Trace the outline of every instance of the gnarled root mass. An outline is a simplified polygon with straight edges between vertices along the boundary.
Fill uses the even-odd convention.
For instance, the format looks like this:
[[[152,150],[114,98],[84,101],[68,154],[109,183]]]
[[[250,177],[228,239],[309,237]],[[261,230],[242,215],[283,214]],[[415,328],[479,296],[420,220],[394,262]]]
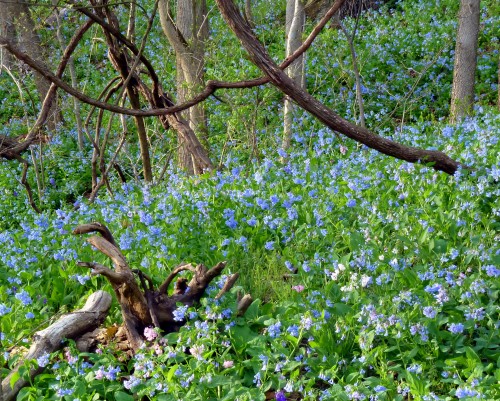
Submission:
[[[64,316],[47,328],[35,334],[31,347],[20,363],[1,383],[0,401],[13,401],[20,389],[30,383],[27,378],[19,378],[11,388],[11,379],[25,362],[36,359],[43,355],[56,351],[62,347],[65,339],[74,339],[78,349],[83,352],[91,351],[98,344],[110,341],[118,342],[117,348],[131,355],[145,343],[144,331],[145,327],[156,327],[167,333],[178,330],[186,322],[176,318],[174,312],[180,304],[191,306],[198,302],[211,282],[220,275],[227,263],[220,262],[210,269],[202,265],[183,264],[175,268],[160,286],[155,290],[153,280],[140,270],[130,268],[125,258],[118,247],[109,229],[101,223],[78,225],[73,234],[99,233],[101,236],[90,236],[87,241],[111,259],[115,269],[93,262],[78,262],[80,266],[90,268],[93,274],[104,276],[111,284],[121,308],[123,320],[123,327],[113,326],[107,329],[99,328],[106,316],[111,304],[111,296],[102,290],[91,295],[82,309]],[[237,315],[243,315],[252,302],[251,296],[247,294],[238,298]],[[218,299],[233,287],[238,277],[238,273],[228,276],[225,284],[214,299]],[[178,277],[172,295],[168,294],[169,286],[179,273],[190,270],[192,277],[189,282],[185,277]],[[44,368],[38,367],[30,370],[30,379],[40,373]]]
[[[91,268],[93,274],[102,275],[109,281],[113,288],[118,301],[120,303],[126,336],[132,351],[137,350],[144,342],[143,332],[146,327],[156,327],[167,333],[178,330],[186,321],[176,319],[174,313],[178,304],[190,306],[198,302],[211,282],[220,275],[226,265],[226,262],[220,262],[210,269],[201,264],[194,266],[190,264],[184,264],[176,267],[160,286],[155,290],[152,279],[139,270],[130,268],[125,258],[117,246],[111,233],[102,223],[92,223],[79,226],[74,230],[74,234],[81,234],[97,232],[102,236],[92,236],[88,238],[88,242],[101,252],[110,258],[114,266],[114,270],[94,262],[79,262],[80,266]],[[184,277],[178,278],[173,293],[169,296],[168,288],[177,275],[184,271],[192,271],[192,279],[188,282]],[[239,301],[238,313],[242,315],[251,302],[251,297],[247,295]],[[228,279],[226,284],[218,295],[219,297],[233,286],[238,276],[233,274]],[[135,280],[137,275],[139,283]]]

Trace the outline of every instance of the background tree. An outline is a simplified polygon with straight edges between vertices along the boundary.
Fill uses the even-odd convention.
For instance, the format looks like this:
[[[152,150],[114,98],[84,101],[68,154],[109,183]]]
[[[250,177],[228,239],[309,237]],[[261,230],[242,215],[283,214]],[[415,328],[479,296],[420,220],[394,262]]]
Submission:
[[[46,61],[46,49],[42,44],[39,36],[37,33],[35,23],[32,17],[28,3],[23,0],[14,0],[1,4],[2,10],[2,17],[0,17],[0,22],[3,26],[2,31],[6,36],[21,47],[29,55],[37,60]],[[34,77],[35,83],[40,100],[44,101],[51,83],[35,70]],[[51,130],[55,129],[56,125],[60,119],[57,106],[57,102],[54,102],[49,112],[47,123],[47,127]],[[5,66],[10,64],[8,57],[1,56],[5,59]]]
[[[471,112],[474,99],[474,89],[477,59],[477,51],[479,30],[480,12],[480,0],[461,0],[458,18],[458,27],[456,39],[453,82],[451,99],[450,120],[453,124]]]
[[[302,0],[287,0],[286,11],[286,22],[285,26],[286,46],[286,56],[288,57],[300,47],[302,43],[302,36],[304,31],[305,19],[305,12]],[[282,144],[284,151],[290,147],[292,132],[292,128],[295,106],[289,97],[285,96],[284,105],[284,128]],[[287,74],[295,83],[301,87],[305,87],[304,55],[300,55],[287,69]]]
[[[187,101],[189,97],[203,86],[205,55],[205,43],[208,38],[208,24],[206,0],[177,0],[175,20],[168,0],[159,0],[159,6],[160,21],[164,32],[175,52],[176,56],[177,91],[177,102],[182,103]],[[208,136],[204,104],[199,103],[181,114],[187,120],[190,127],[197,135],[208,150]],[[179,165],[188,172],[193,173],[195,168],[190,154],[181,138],[179,138],[178,157]]]

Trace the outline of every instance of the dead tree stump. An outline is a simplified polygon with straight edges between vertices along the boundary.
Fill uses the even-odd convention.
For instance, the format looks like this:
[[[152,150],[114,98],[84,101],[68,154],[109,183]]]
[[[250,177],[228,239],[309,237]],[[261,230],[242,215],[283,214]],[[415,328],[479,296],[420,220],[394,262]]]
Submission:
[[[104,254],[110,258],[114,266],[114,270],[95,262],[78,262],[80,266],[92,269],[92,274],[104,276],[112,286],[120,305],[128,342],[132,351],[136,350],[145,342],[144,331],[145,327],[156,327],[167,333],[178,330],[186,321],[175,320],[174,312],[179,303],[187,306],[191,306],[199,301],[208,286],[224,269],[226,262],[220,262],[210,269],[201,264],[194,266],[190,264],[184,264],[175,268],[161,285],[156,290],[151,279],[144,273],[139,270],[131,269],[117,245],[109,229],[102,224],[98,222],[79,226],[74,230],[73,234],[82,234],[96,232],[102,236],[91,236],[87,241]],[[193,275],[189,282],[184,278],[179,278],[172,296],[168,294],[168,288],[176,276],[183,271],[190,271]],[[238,313],[242,315],[251,302],[251,297],[246,295],[245,301],[238,304]],[[221,292],[227,292],[234,284],[238,275],[232,275],[228,279],[226,284]],[[135,273],[138,277],[140,284],[136,281]]]

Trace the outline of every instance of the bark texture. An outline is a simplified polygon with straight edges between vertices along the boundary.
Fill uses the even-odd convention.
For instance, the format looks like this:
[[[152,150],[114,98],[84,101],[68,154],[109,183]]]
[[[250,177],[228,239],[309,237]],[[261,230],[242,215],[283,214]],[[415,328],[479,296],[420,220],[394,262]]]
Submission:
[[[302,44],[302,35],[304,31],[305,17],[304,7],[301,0],[287,0],[286,13],[286,24],[285,28],[286,38],[286,57],[288,57],[296,51]],[[292,129],[295,107],[293,102],[289,97],[285,97],[284,104],[284,128],[282,144],[282,149],[286,150],[290,147],[292,134]],[[287,74],[299,87],[305,87],[305,71],[304,55],[303,54],[287,68]]]
[[[47,60],[45,50],[36,31],[35,24],[32,18],[29,7],[29,3],[24,0],[13,0],[13,1],[2,3],[2,16],[0,20],[3,24],[5,28],[2,29],[6,36],[15,42],[29,55],[36,60]],[[35,72],[34,77],[36,87],[41,102],[43,102],[50,88],[50,81],[45,78],[42,74]],[[50,130],[54,130],[60,118],[57,106],[57,102],[53,102],[48,113],[47,126]],[[7,61],[9,64],[9,57]]]
[[[197,91],[203,87],[205,43],[208,37],[208,24],[206,0],[177,0],[175,24],[168,0],[159,0],[159,6],[160,20],[164,33],[176,53],[177,77],[177,101],[182,103],[188,100]],[[203,103],[200,103],[181,113],[181,117],[186,120],[190,128],[205,144],[207,149],[207,132],[206,115]],[[196,166],[193,162],[190,150],[188,145],[180,133],[177,138],[179,142],[178,155],[179,165],[188,172],[195,173]]]
[[[81,234],[97,232],[102,236],[91,236],[88,240],[95,248],[110,258],[114,266],[114,270],[94,262],[79,262],[80,266],[90,268],[93,274],[102,275],[111,283],[120,306],[127,337],[131,351],[139,349],[145,341],[143,334],[146,327],[157,327],[168,333],[177,330],[185,323],[184,319],[176,317],[174,313],[178,303],[191,306],[199,301],[203,295],[207,287],[224,269],[226,262],[220,262],[210,269],[201,264],[194,266],[190,264],[184,264],[176,267],[159,287],[155,289],[152,280],[144,273],[139,270],[130,268],[125,258],[117,246],[110,231],[103,225],[99,223],[92,223],[79,226],[74,230],[74,234]],[[169,286],[177,275],[185,270],[191,272],[192,276],[190,281],[181,277],[177,282],[173,294],[168,294]],[[225,291],[232,287],[237,278],[230,275]],[[243,304],[238,309],[238,313],[243,313],[249,305]],[[139,280],[140,286],[136,280],[136,274]]]
[[[43,367],[31,369],[29,373],[29,380],[21,377],[16,381],[12,388],[10,382],[12,377],[17,373],[25,361],[30,361],[51,353],[61,348],[65,339],[74,339],[97,328],[104,320],[111,305],[112,298],[107,292],[99,291],[89,296],[85,305],[82,309],[66,315],[62,317],[53,324],[42,331],[35,333],[32,345],[25,356],[1,383],[1,401],[11,401],[15,399],[18,392],[24,387],[30,384],[30,382],[35,376],[43,371]]]
[[[139,109],[139,94],[148,101],[152,108],[161,108],[173,105],[170,96],[162,91],[157,75],[149,62],[144,58],[139,49],[124,36],[120,32],[118,19],[109,6],[95,8],[95,14],[86,9],[80,10],[100,24],[106,37],[109,48],[110,59],[113,65],[127,84],[127,92],[132,105],[135,109]],[[186,151],[192,167],[189,171],[196,174],[213,169],[213,166],[206,150],[202,145],[195,133],[186,120],[180,114],[171,114],[160,117],[160,121],[165,129],[172,128],[177,131],[178,136]],[[138,131],[144,168],[144,175],[147,182],[152,180],[151,166],[148,141],[142,116],[136,116],[136,123]],[[153,88],[148,87],[135,70],[140,60],[145,65],[153,82]],[[135,61],[129,54],[127,48],[132,51]]]
[[[294,82],[275,64],[243,18],[232,0],[217,0],[217,4],[224,18],[234,33],[238,37],[254,64],[260,68],[269,78],[272,84],[278,88],[292,99],[302,108],[310,113],[331,129],[382,153],[413,163],[417,162],[430,163],[434,169],[453,174],[459,168],[459,163],[440,151],[428,150],[407,146],[379,136],[366,129],[355,125],[344,119],[331,110],[301,88]]]
[[[477,53],[480,17],[480,0],[461,0],[460,5],[458,27],[456,41],[453,82],[451,99],[450,120],[452,124],[460,120],[472,111],[474,96],[475,77],[477,61]]]

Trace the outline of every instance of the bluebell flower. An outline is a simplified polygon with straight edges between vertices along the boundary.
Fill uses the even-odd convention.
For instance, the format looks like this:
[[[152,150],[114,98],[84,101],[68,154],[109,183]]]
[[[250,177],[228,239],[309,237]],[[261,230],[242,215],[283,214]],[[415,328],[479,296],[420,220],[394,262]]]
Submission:
[[[148,226],[152,224],[154,221],[154,220],[150,214],[140,210],[138,213],[139,217],[141,222]]]
[[[265,210],[269,209],[269,204],[264,199],[258,198],[255,200],[257,205],[263,210]]]
[[[50,357],[50,354],[47,353],[37,358],[37,362],[39,367],[44,367],[48,365]]]
[[[104,377],[109,380],[112,381],[116,380],[117,376],[117,375],[121,370],[121,368],[119,366],[115,367],[112,366],[108,367],[107,371],[104,372]]]
[[[16,293],[15,298],[19,300],[20,300],[24,307],[25,306],[30,305],[32,302],[32,300],[28,293],[24,290],[20,291],[21,292]]]
[[[347,205],[347,207],[351,208],[355,206],[356,206],[356,200],[354,199],[349,199],[346,205]]]
[[[174,321],[182,322],[185,318],[185,314],[188,308],[189,307],[185,305],[179,307],[175,310],[173,311]]]
[[[449,325],[448,331],[449,331],[454,334],[461,334],[464,330],[464,325],[461,323],[453,323]]]
[[[431,306],[428,306],[423,308],[423,313],[426,317],[430,318],[434,318],[436,316],[437,312],[435,308]]]
[[[261,386],[261,384],[262,384],[260,371],[258,372],[254,375],[253,383],[257,385],[255,386]]]
[[[124,381],[124,386],[126,389],[133,390],[133,388],[141,384],[141,380],[133,375],[132,374],[129,378],[129,379]]]
[[[422,368],[421,365],[415,363],[409,366],[408,366],[406,370],[409,372],[419,374],[422,372]]]
[[[274,324],[270,325],[267,330],[268,334],[271,338],[276,338],[280,336],[281,332],[281,322],[279,321]]]
[[[478,394],[476,390],[471,389],[467,388],[458,388],[455,393],[455,396],[460,399],[463,398],[471,397],[475,397]]]
[[[12,309],[8,307],[4,304],[0,304],[0,316],[6,315],[6,314],[11,312]]]
[[[304,272],[308,273],[310,271],[310,267],[307,262],[303,262],[302,267],[302,268],[304,271]]]
[[[269,241],[267,242],[266,242],[265,246],[264,246],[266,250],[273,250],[275,245],[275,242],[273,241]]]
[[[298,337],[299,333],[299,327],[296,325],[292,325],[287,328],[287,332],[291,335],[295,337]]]
[[[58,397],[62,397],[66,395],[71,395],[74,391],[74,389],[69,389],[59,388],[58,390],[57,388],[56,394]]]
[[[483,307],[475,309],[472,308],[466,311],[464,314],[465,317],[470,320],[479,321],[483,320],[485,317],[485,311]]]
[[[488,266],[483,266],[483,270],[485,270],[487,275],[491,277],[499,277],[500,275],[500,269],[499,269],[492,265],[486,265]]]
[[[297,210],[293,207],[291,207],[287,209],[287,215],[289,220],[292,221],[298,219],[298,214]]]
[[[301,319],[300,325],[302,329],[309,330],[312,326],[312,324],[313,322],[311,318],[307,316],[303,316]]]
[[[271,195],[269,199],[274,207],[277,203],[279,203],[280,200],[278,196],[276,195]]]

